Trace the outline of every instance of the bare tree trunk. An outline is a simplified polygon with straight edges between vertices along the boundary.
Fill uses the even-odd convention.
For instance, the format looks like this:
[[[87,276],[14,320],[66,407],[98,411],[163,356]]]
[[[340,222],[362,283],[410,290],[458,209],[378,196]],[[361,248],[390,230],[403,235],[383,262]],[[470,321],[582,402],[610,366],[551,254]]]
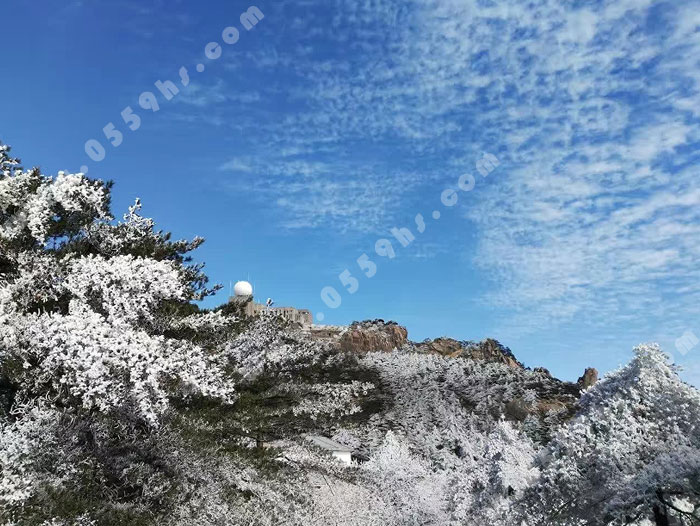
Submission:
[[[668,516],[665,509],[665,505],[662,509],[662,505],[656,503],[653,507],[654,518],[656,526],[669,526],[669,521]]]

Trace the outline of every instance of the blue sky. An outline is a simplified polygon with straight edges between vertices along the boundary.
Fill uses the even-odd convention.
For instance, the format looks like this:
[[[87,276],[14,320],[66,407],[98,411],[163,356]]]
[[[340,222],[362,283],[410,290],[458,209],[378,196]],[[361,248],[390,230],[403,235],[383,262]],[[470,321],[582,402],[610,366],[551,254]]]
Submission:
[[[628,360],[634,344],[658,340],[686,370],[686,378],[700,385],[700,345],[684,355],[675,349],[675,341],[689,330],[700,336],[700,181],[698,177],[700,97],[700,2],[603,1],[339,0],[258,1],[264,19],[247,31],[238,18],[251,2],[118,1],[24,2],[9,0],[2,9],[8,29],[0,34],[5,80],[0,86],[3,113],[0,136],[27,165],[40,165],[46,173],[87,168],[90,176],[114,180],[114,212],[119,217],[137,195],[144,201],[144,212],[178,237],[204,236],[208,242],[197,252],[213,281],[228,285],[207,307],[226,301],[229,282],[250,277],[260,298],[307,308],[334,325],[379,316],[406,325],[413,340],[446,335],[460,339],[498,338],[529,366],[545,366],[561,378],[576,379],[587,365],[607,371]],[[374,244],[398,227],[410,228],[416,239],[405,248],[393,238],[394,258],[378,255]],[[440,196],[464,174],[474,174],[476,185],[453,206],[444,206]],[[96,139],[106,148],[103,161],[92,160],[83,149],[88,139]],[[474,167],[486,153],[501,163],[485,178]],[[167,101],[153,84],[171,79],[181,92]],[[320,300],[322,288],[335,287],[342,303],[334,309]],[[142,119],[138,130],[129,130],[120,113],[128,106]],[[157,96],[159,111],[140,108],[138,97],[149,90]],[[356,262],[364,254],[377,265],[376,275],[368,279]],[[102,130],[111,122],[123,135],[120,146],[112,146]],[[358,281],[358,290],[351,295],[338,278],[347,269]],[[240,31],[235,45],[222,42],[222,30],[230,25]],[[221,44],[220,58],[204,56],[209,41]],[[418,233],[415,215],[424,216],[425,232]],[[187,67],[189,82],[185,87],[178,71]]]

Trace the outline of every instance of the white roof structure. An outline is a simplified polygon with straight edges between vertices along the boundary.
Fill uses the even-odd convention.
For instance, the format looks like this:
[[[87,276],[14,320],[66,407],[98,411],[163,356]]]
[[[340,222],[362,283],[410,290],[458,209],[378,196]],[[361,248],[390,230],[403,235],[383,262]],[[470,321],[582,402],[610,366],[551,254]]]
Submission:
[[[352,449],[345,446],[336,442],[329,438],[321,436],[315,435],[308,435],[307,439],[311,441],[316,445],[320,447],[329,451],[336,452],[344,452],[351,453]]]

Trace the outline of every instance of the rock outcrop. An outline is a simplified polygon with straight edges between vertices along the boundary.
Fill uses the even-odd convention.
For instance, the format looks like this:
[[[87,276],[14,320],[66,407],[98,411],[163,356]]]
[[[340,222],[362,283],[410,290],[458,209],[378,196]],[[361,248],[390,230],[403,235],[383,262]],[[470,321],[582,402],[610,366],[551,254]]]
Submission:
[[[487,339],[481,342],[461,341],[446,337],[442,337],[417,343],[409,342],[406,328],[392,321],[387,322],[379,319],[353,323],[343,331],[334,333],[338,336],[329,335],[325,337],[332,341],[341,350],[347,352],[389,352],[406,348],[420,352],[435,354],[451,358],[464,357],[479,361],[504,364],[511,367],[523,369],[524,367],[515,357],[511,350],[493,339]]]
[[[456,357],[460,356],[465,352],[465,348],[462,343],[451,338],[442,337],[431,340],[426,340],[416,345],[417,350],[427,353],[433,354],[437,354],[448,357]]]
[[[594,368],[587,368],[584,372],[583,376],[578,379],[577,384],[581,390],[587,389],[597,383],[599,372]]]
[[[487,339],[478,343],[470,343],[468,346],[468,356],[475,360],[481,360],[489,362],[502,363],[511,367],[518,368],[524,368],[523,364],[518,361],[515,356],[509,348],[504,346],[496,340],[492,339]]]
[[[390,352],[396,349],[401,349],[407,342],[407,329],[394,322],[384,322],[384,320],[373,320],[371,321],[355,322],[349,326],[339,339],[339,346],[342,351],[351,352]]]
[[[458,341],[450,338],[442,338],[428,340],[416,345],[417,350],[428,353],[438,354],[449,357],[455,358],[460,356],[470,358],[474,360],[496,363],[502,363],[514,368],[523,368],[523,365],[518,361],[510,350],[495,340],[491,339],[487,339],[481,342]]]

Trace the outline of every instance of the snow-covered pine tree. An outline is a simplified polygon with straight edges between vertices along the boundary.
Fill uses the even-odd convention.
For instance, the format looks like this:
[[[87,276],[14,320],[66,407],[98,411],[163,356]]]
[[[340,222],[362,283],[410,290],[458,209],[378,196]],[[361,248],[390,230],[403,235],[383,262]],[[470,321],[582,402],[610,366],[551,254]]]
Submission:
[[[77,174],[60,173],[55,177],[46,177],[36,168],[24,171],[6,146],[0,146],[0,407],[0,516],[21,524],[38,524],[59,515],[73,516],[74,508],[90,508],[92,498],[100,515],[128,515],[140,506],[157,508],[175,479],[170,472],[175,460],[165,458],[155,438],[170,411],[171,400],[198,395],[233,403],[235,390],[218,363],[206,351],[188,341],[166,336],[182,318],[171,314],[210,292],[199,266],[189,264],[186,254],[202,241],[171,241],[168,234],[155,231],[153,222],[138,215],[138,203],[125,217],[124,222],[113,224],[109,209],[109,184]]]
[[[310,432],[324,432],[345,417],[360,412],[362,399],[375,388],[373,383],[358,379],[363,375],[355,356],[339,352],[326,343],[317,341],[277,316],[266,313],[226,347],[224,352],[237,384],[238,401],[228,411],[230,431],[254,440],[259,447],[262,443],[292,437],[298,437]]]

